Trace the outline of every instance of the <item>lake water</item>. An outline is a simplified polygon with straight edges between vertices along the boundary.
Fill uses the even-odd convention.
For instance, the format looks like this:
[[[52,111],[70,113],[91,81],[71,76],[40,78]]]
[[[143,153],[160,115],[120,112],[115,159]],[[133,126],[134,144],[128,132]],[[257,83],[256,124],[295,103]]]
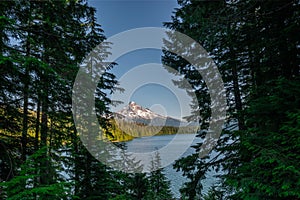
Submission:
[[[174,139],[174,135],[162,135],[160,136],[144,137],[135,139],[126,143],[128,148],[128,152],[142,153],[143,152],[150,152],[168,145],[171,140]],[[171,182],[171,189],[175,197],[180,197],[179,189],[180,189],[183,183],[188,180],[182,176],[182,172],[177,172],[173,168],[174,161],[173,163],[169,165],[164,168],[164,172],[166,176]],[[189,143],[189,141],[193,140],[192,145],[201,142],[201,139],[195,137],[195,134],[177,134],[176,137],[176,141],[173,146],[174,150],[178,147],[185,145]],[[213,173],[207,174],[207,179],[203,181],[203,192],[206,193],[209,188],[216,180]],[[181,157],[184,157],[190,155],[196,151],[193,148],[189,147],[184,153]],[[173,152],[171,148],[170,156]]]

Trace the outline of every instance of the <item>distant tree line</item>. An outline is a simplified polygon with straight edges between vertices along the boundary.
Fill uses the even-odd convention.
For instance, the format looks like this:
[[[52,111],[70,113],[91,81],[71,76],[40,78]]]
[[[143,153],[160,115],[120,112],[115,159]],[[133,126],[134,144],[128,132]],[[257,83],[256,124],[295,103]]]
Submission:
[[[198,127],[196,126],[184,126],[180,127],[170,126],[161,126],[147,125],[143,123],[126,121],[124,120],[118,120],[112,119],[110,123],[110,127],[107,130],[108,134],[108,138],[113,141],[119,141],[119,142],[131,140],[135,138],[149,136],[167,135],[178,134],[195,134],[197,131]]]

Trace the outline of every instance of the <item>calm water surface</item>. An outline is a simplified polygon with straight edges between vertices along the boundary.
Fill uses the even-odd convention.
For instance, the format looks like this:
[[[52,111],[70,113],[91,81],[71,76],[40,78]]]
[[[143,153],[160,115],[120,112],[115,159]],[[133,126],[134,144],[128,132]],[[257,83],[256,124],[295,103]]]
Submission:
[[[163,147],[167,145],[174,137],[174,135],[162,135],[160,136],[144,137],[135,139],[126,143],[128,147],[128,152],[150,152]],[[171,182],[171,189],[175,197],[180,197],[179,189],[180,189],[182,185],[187,179],[183,177],[181,172],[177,172],[173,168],[174,161],[173,163],[166,167],[165,167],[164,171],[167,177]],[[181,145],[185,145],[193,139],[193,145],[202,141],[198,138],[196,138],[194,134],[180,134],[176,136],[179,137],[174,146],[175,147]],[[203,192],[206,193],[208,189],[216,180],[213,176],[215,174],[211,173],[212,174],[208,174],[207,179],[204,181],[203,186],[204,187]],[[189,147],[182,157],[188,156],[195,152],[194,148]],[[170,154],[172,154],[172,150],[170,150]]]

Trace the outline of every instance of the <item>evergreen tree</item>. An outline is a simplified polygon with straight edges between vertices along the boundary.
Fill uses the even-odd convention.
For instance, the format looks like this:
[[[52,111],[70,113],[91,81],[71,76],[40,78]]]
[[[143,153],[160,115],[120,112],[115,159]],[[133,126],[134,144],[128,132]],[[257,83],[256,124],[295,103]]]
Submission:
[[[161,167],[161,160],[160,156],[158,152],[156,152],[154,158],[152,158],[151,163],[149,177],[148,175],[149,186],[145,199],[149,199],[162,200],[172,199],[172,195],[170,189],[170,183],[165,176],[165,175],[162,168]]]
[[[3,186],[5,192],[0,195],[4,199],[13,200],[22,199],[26,200],[35,199],[68,199],[72,196],[71,191],[71,185],[64,181],[62,175],[58,173],[61,169],[54,160],[50,157],[44,157],[45,153],[42,151],[46,151],[46,148],[44,148],[39,150],[29,157],[21,167],[21,171],[12,179],[5,183],[0,184]],[[42,184],[40,181],[43,166],[38,166],[37,170],[37,163],[40,163],[41,160],[47,160],[47,162],[51,163],[51,167],[48,167],[52,170],[49,173],[51,174],[53,182],[46,185]]]
[[[207,171],[213,169],[223,171],[220,176],[222,183],[221,189],[227,198],[234,199],[299,199],[299,184],[294,178],[299,179],[299,166],[299,158],[296,148],[299,146],[292,141],[299,141],[299,128],[293,128],[297,122],[291,119],[291,115],[295,116],[299,107],[299,87],[299,38],[294,37],[299,28],[299,18],[295,17],[299,15],[299,1],[278,1],[274,2],[242,1],[231,2],[225,1],[177,1],[181,7],[174,12],[173,22],[164,24],[170,28],[185,33],[196,40],[209,51],[212,57],[216,62],[222,75],[227,92],[229,122],[221,137],[215,150],[216,154],[200,159],[197,154],[176,161],[175,167],[183,172],[190,180],[182,190],[183,195],[190,199],[201,198],[201,182]],[[194,104],[199,105],[203,120],[210,118],[209,104],[206,88],[202,86],[203,80],[188,63],[172,53],[165,51],[163,61],[184,75],[194,88],[199,101]],[[196,147],[197,151],[201,148],[201,144]],[[203,135],[206,131],[201,131],[199,136]],[[202,125],[202,129],[207,128]]]
[[[131,193],[130,191],[131,199],[137,199],[135,200],[144,199],[147,192],[148,187],[148,183],[149,184],[145,173],[136,173],[131,175],[131,179],[132,179],[129,183],[129,188],[131,188]]]
[[[105,39],[100,25],[96,23],[95,9],[88,6],[87,1],[68,1],[64,0],[56,1],[26,1],[21,0],[17,1],[1,2],[0,32],[1,36],[0,78],[2,82],[0,90],[0,108],[1,116],[0,133],[1,151],[1,160],[5,164],[1,166],[1,179],[6,181],[2,186],[7,197],[19,198],[29,194],[28,198],[38,198],[42,199],[63,197],[67,195],[82,198],[89,194],[88,198],[99,198],[98,190],[103,192],[100,197],[106,199],[114,193],[115,181],[112,170],[95,160],[82,146],[73,122],[71,108],[72,103],[71,98],[73,84],[78,70],[78,65],[89,52]],[[113,91],[116,82],[112,74],[105,72],[101,78],[96,91],[96,108],[100,123],[104,128],[108,122],[102,117],[104,113],[108,113],[108,107],[110,100],[102,90]],[[65,194],[65,182],[71,183],[74,190]],[[61,178],[58,174],[63,170],[66,175]],[[67,146],[62,153],[63,143]],[[103,51],[103,57],[108,54]]]

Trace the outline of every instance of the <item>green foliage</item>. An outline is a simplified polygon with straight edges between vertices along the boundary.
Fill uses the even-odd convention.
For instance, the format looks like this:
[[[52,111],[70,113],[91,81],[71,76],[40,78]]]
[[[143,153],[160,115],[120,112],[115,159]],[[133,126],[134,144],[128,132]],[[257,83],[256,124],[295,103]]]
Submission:
[[[126,194],[122,194],[124,195],[119,195],[113,198],[108,199],[110,200],[126,200],[130,199],[130,195]]]
[[[165,176],[165,175],[162,168],[161,167],[161,160],[160,156],[158,152],[157,151],[154,157],[151,161],[150,172],[148,177],[149,187],[147,192],[145,196],[145,199],[161,200],[165,200],[172,199],[172,195],[170,189],[170,183]]]
[[[172,127],[174,126],[152,126],[146,125],[142,123],[128,122],[121,120],[115,121],[117,120],[112,120],[111,119],[109,129],[106,131],[112,135],[108,135],[108,138],[113,141],[118,142],[128,141],[138,137],[141,137],[157,135],[163,135],[182,134],[193,134],[197,132],[198,127],[194,126]]]
[[[225,197],[224,192],[220,190],[221,189],[216,186],[212,186],[212,188],[211,186],[207,194],[205,196],[204,194],[203,200],[220,200],[225,199]]]
[[[131,199],[137,199],[135,200],[143,199],[145,196],[147,192],[148,186],[149,188],[149,183],[148,181],[145,173],[136,173],[131,176],[131,182],[127,183],[131,189],[130,196],[131,194]]]
[[[188,1],[178,1],[180,8],[175,11],[171,23],[165,23],[165,26],[184,33],[196,40],[208,51],[218,66],[223,78],[228,100],[228,121],[227,128],[223,133],[213,154],[201,159],[196,155],[181,159],[176,162],[174,167],[190,179],[181,190],[183,198],[194,199],[201,198],[201,181],[207,171],[212,169],[223,171],[220,175],[221,185],[218,191],[214,191],[206,197],[214,199],[215,193],[222,191],[224,199],[299,199],[299,128],[298,124],[299,106],[299,67],[300,63],[299,50],[299,37],[295,36],[299,29],[299,2],[291,0],[281,1]],[[163,59],[164,63],[182,73],[195,90],[198,99],[194,106],[195,112],[200,111],[202,130],[207,129],[206,123],[210,117],[210,103],[206,87],[201,76],[197,74],[195,68],[181,58],[165,50]],[[171,50],[173,44],[178,42],[171,39],[166,43]],[[204,131],[199,133],[200,138],[205,136]],[[201,150],[201,143],[195,149]]]
[[[37,199],[45,199],[49,198],[54,199],[68,199],[71,195],[71,191],[70,184],[64,181],[60,180],[59,175],[57,170],[59,166],[55,166],[55,164],[48,155],[46,158],[45,155],[46,148],[42,148],[42,149],[36,152],[27,159],[25,163],[21,165],[20,170],[12,179],[6,182],[1,183],[0,187],[3,187],[3,192],[2,197],[6,197],[5,199],[11,200],[26,199],[24,200]],[[53,171],[48,171],[48,175],[51,180],[48,184],[42,184],[40,177],[43,172],[41,163],[47,161],[49,165],[49,170]]]
[[[105,38],[103,31],[97,22],[95,8],[89,7],[87,0],[64,0],[34,1],[20,0],[18,1],[0,1],[0,8],[0,112],[0,193],[1,199],[143,199],[148,189],[148,180],[145,173],[133,174],[116,171],[101,163],[92,156],[89,151],[93,151],[95,146],[108,160],[112,153],[109,149],[99,147],[99,133],[90,128],[89,133],[98,140],[89,140],[92,144],[88,151],[80,140],[74,122],[72,112],[72,89],[79,66],[87,55],[92,55],[101,62],[108,56],[109,44],[103,42]],[[109,130],[111,125],[107,117],[111,114],[109,109],[111,100],[108,94],[117,90],[115,76],[108,71],[116,64],[110,64],[106,70],[99,69],[89,63],[87,66],[91,73],[102,74],[94,91],[95,109],[101,127],[108,137],[112,137]],[[128,159],[122,163],[117,159],[114,163],[133,169],[140,170],[139,162]],[[114,128],[114,140],[125,141],[134,138]],[[95,49],[94,48],[101,43],[102,45]],[[92,123],[87,120],[82,123]],[[88,88],[83,92],[90,92]],[[83,108],[76,108],[78,112]]]
[[[195,199],[199,198],[200,195],[201,197],[201,191],[203,187],[200,181],[206,178],[207,165],[206,167],[205,162],[199,158],[199,157],[197,153],[196,153],[180,159],[176,161],[173,167],[178,171],[182,171],[184,176],[188,179],[188,181],[184,183],[183,187],[179,190],[181,194],[183,199]]]
[[[0,92],[0,138],[1,158],[0,175],[6,195],[5,199],[47,199],[94,198],[107,199],[115,193],[113,189],[117,186],[112,170],[102,165],[91,156],[83,147],[78,137],[72,117],[72,89],[78,69],[78,65],[91,50],[105,39],[103,32],[96,20],[95,14],[96,10],[88,5],[86,0],[32,1],[18,0],[20,1],[0,1],[0,79],[1,83]],[[116,83],[114,75],[105,72],[98,85],[95,96],[97,115],[102,116],[109,113],[109,105],[111,101],[103,91],[113,91]],[[103,60],[108,54],[106,46],[99,55]],[[105,127],[108,122],[102,117],[100,126]]]
[[[246,193],[241,194],[241,198],[247,198],[254,197],[258,198],[271,199],[275,197],[280,199],[289,198],[300,198],[300,187],[299,182],[300,178],[299,151],[300,132],[299,119],[299,89],[300,81],[288,81],[281,78],[272,84],[272,89],[269,95],[257,97],[256,100],[251,102],[251,106],[248,110],[247,116],[251,119],[255,118],[259,120],[251,122],[259,124],[257,128],[252,128],[249,132],[242,136],[243,142],[240,148],[251,155],[255,155],[250,162],[244,163],[239,169],[239,179],[242,179],[241,186]],[[293,99],[293,101],[286,102],[289,99]],[[267,114],[272,112],[273,115]],[[279,117],[273,118],[274,115]],[[260,109],[264,106],[264,110]],[[233,179],[228,178],[228,181]],[[297,85],[297,87],[292,87]]]

